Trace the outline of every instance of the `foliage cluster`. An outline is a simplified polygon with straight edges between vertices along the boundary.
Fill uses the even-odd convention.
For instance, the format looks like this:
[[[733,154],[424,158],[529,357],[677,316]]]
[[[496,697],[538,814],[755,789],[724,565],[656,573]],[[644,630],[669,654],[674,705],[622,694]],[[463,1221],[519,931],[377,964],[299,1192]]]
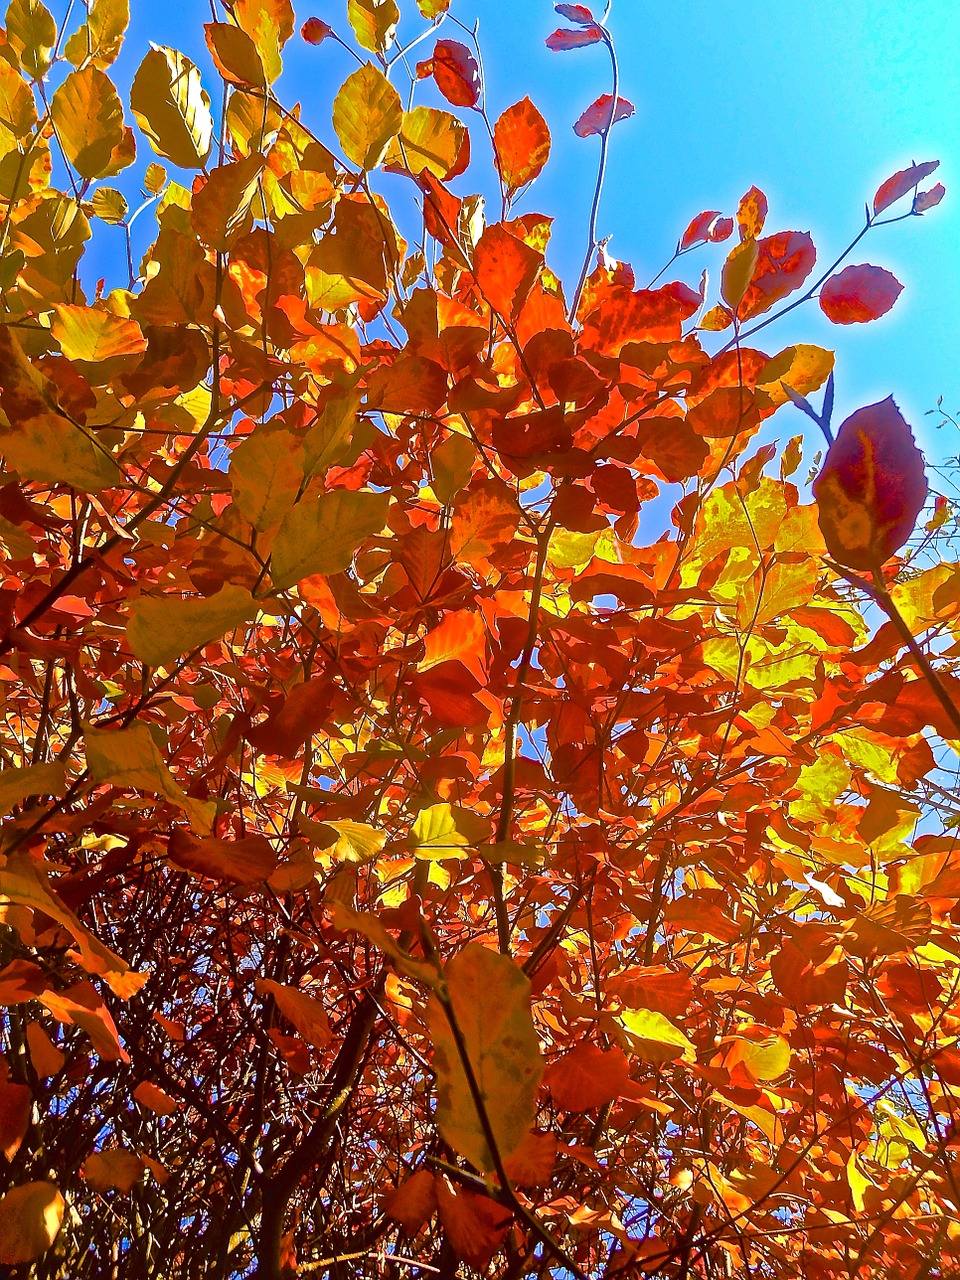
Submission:
[[[960,732],[955,656],[960,569],[940,554],[947,504],[927,502],[923,463],[893,399],[857,409],[833,432],[833,352],[765,342],[773,321],[811,299],[838,325],[876,319],[902,288],[883,267],[837,262],[820,271],[807,233],[766,230],[767,200],[753,187],[731,216],[708,209],[681,234],[671,267],[694,253],[723,253],[718,282],[639,284],[597,239],[600,190],[612,127],[629,114],[606,17],[563,3],[552,50],[604,45],[613,82],[576,124],[601,154],[584,270],[568,296],[545,260],[552,219],[517,209],[550,155],[550,130],[528,97],[488,115],[480,48],[444,0],[417,0],[416,33],[400,46],[395,0],[349,0],[344,28],[310,17],[298,37],[290,0],[231,0],[204,26],[218,91],[181,51],[151,46],[124,103],[110,77],[129,19],[127,0],[87,0],[85,20],[57,23],[40,0],[10,0],[0,47],[0,683],[2,1174],[0,1265],[39,1277],[456,1274],[930,1280],[959,1242],[960,882],[949,771]],[[286,44],[349,42],[358,64],[332,100],[335,148],[274,92]],[[898,172],[876,192],[863,231],[935,206],[934,161]],[[831,445],[809,496],[799,435],[780,448],[766,422],[792,401]],[[83,286],[84,249],[119,226],[128,248],[127,287]],[[471,144],[495,158],[497,216],[468,188]],[[155,214],[157,236],[138,265],[130,227]],[[140,201],[111,184],[139,162]]]

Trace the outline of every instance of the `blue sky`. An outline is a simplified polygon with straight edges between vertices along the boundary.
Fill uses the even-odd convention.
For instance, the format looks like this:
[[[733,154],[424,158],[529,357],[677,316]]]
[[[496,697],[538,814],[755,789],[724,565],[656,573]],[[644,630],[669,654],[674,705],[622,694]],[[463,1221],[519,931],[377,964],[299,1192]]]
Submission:
[[[704,207],[733,212],[740,194],[755,182],[771,201],[767,230],[810,230],[826,265],[861,228],[865,203],[885,177],[912,162],[939,157],[947,198],[928,215],[871,232],[852,257],[891,268],[906,288],[890,315],[869,325],[830,326],[814,302],[763,335],[770,353],[796,340],[838,349],[837,416],[893,393],[932,457],[960,450],[960,441],[937,435],[925,413],[942,394],[947,409],[960,408],[958,299],[960,283],[960,24],[954,0],[859,0],[763,3],[758,0],[613,0],[610,24],[621,60],[621,92],[637,106],[636,116],[616,126],[599,233],[612,236],[611,253],[632,263],[642,283],[659,271],[689,219]],[[470,26],[479,18],[491,115],[528,93],[550,122],[554,143],[550,163],[520,207],[556,217],[550,263],[572,288],[582,254],[598,144],[575,137],[571,125],[583,108],[610,85],[606,56],[600,46],[561,54],[546,50],[543,39],[560,23],[548,0],[453,0],[451,12]],[[128,84],[149,40],[178,46],[209,70],[200,24],[211,19],[208,0],[175,0],[165,5],[132,0],[133,22],[118,72]],[[330,41],[310,48],[296,35],[287,47],[280,93],[285,102],[302,100],[305,118],[328,134],[332,96],[355,63]],[[346,0],[296,0],[297,23],[316,15],[347,35]],[[705,266],[716,280],[725,248],[721,246],[689,256],[679,264],[684,277],[694,283]],[[423,28],[412,0],[400,0],[406,40]],[[484,153],[482,131],[472,127],[475,155]],[[142,143],[135,174],[152,158]],[[427,84],[419,101],[441,103]],[[476,190],[477,179],[468,176],[457,189]],[[784,434],[801,428],[784,415]],[[432,46],[427,41],[412,56],[423,58]]]

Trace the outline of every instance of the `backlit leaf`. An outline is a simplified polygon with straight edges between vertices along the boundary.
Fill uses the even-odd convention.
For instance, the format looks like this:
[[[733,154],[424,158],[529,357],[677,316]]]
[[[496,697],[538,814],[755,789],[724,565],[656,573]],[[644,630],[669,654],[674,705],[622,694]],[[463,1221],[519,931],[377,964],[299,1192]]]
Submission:
[[[41,0],[10,0],[6,12],[6,41],[17,56],[24,71],[32,78],[36,79],[45,75],[50,65],[57,37],[57,23]]]
[[[31,1262],[49,1249],[59,1233],[65,1210],[65,1201],[56,1186],[48,1182],[32,1182],[10,1189],[0,1200],[0,1262],[7,1266],[17,1266]]]
[[[31,796],[49,795],[58,796],[66,789],[64,765],[56,763],[41,763],[18,768],[9,766],[0,770],[0,816],[5,816],[25,799]]]
[[[543,264],[543,256],[513,236],[499,223],[485,229],[476,247],[474,257],[474,275],[479,289],[485,299],[496,312],[507,321],[512,320],[519,311],[530,292]]]
[[[234,0],[232,7],[233,14],[239,26],[252,40],[257,50],[267,83],[272,84],[279,76],[282,70],[281,51],[294,32],[294,11],[290,0]]]
[[[307,1042],[317,1049],[323,1049],[330,1042],[331,1032],[328,1019],[321,1001],[298,989],[269,979],[258,979],[254,985],[259,994],[272,996],[281,1013]]]
[[[615,111],[612,96],[608,94],[602,95],[584,111],[573,126],[576,135],[583,138],[606,132],[614,124],[635,114],[635,106],[624,97],[618,97]]]
[[[65,56],[77,67],[88,59],[97,68],[103,70],[114,62],[119,54],[130,19],[129,0],[92,0],[88,7],[86,21],[67,39],[64,49]]]
[[[758,256],[749,284],[738,308],[740,319],[750,319],[765,312],[802,285],[813,269],[816,261],[816,251],[808,232],[780,232],[757,241]]]
[[[904,288],[893,274],[880,267],[865,265],[856,266],[850,265],[826,281],[820,291],[819,300],[820,306],[827,318],[837,324],[863,323],[879,318],[891,309]]]
[[[861,570],[877,570],[909,537],[928,494],[922,458],[910,429],[891,398],[855,411],[842,425],[813,485],[820,525],[829,553],[844,567]]]
[[[250,35],[239,27],[229,23],[207,23],[204,28],[207,45],[218,71],[230,83],[261,88],[267,84],[262,61],[256,45]]]
[[[694,1061],[696,1049],[689,1039],[677,1026],[661,1013],[647,1009],[628,1010],[622,1012],[619,1019],[626,1032],[626,1043],[629,1051],[647,1061],[658,1063],[668,1062],[682,1057],[685,1061]]]
[[[467,856],[466,850],[488,839],[490,834],[490,822],[460,806],[447,803],[439,803],[420,810],[410,832],[410,843],[417,857],[430,859],[459,858]]]
[[[559,29],[553,32],[545,41],[547,47],[553,51],[565,51],[587,46],[598,42],[603,39],[602,29],[597,26],[588,26],[578,30],[572,29]]]
[[[200,169],[206,162],[212,145],[213,127],[209,97],[203,88],[199,71],[192,62],[176,50],[162,46],[152,46],[135,75],[130,94],[131,108],[140,126],[157,154],[186,169]]]
[[[130,620],[127,626],[127,641],[136,657],[150,667],[169,667],[182,655],[210,643],[256,616],[257,606],[246,587],[226,585],[212,597],[191,599],[175,596],[141,596],[130,606]]]
[[[515,192],[535,179],[543,169],[549,157],[551,142],[550,132],[544,118],[528,97],[505,110],[494,124],[495,157],[498,169],[509,192]]]
[[[161,796],[186,813],[193,825],[204,835],[211,829],[214,805],[209,802],[196,800],[186,795],[169,770],[147,725],[142,722],[122,729],[86,729],[85,738],[88,770],[94,781]]]
[[[905,169],[898,171],[880,185],[874,197],[873,206],[874,216],[880,213],[916,186],[939,167],[939,159],[912,165]]]
[[[51,115],[66,156],[83,178],[96,178],[115,174],[134,160],[134,151],[123,152],[125,134],[122,104],[115,88],[105,73],[91,64],[83,69],[70,73],[54,94],[51,106]]]
[[[271,563],[274,587],[284,589],[313,574],[330,574],[342,572],[350,566],[355,553],[363,541],[381,530],[386,519],[388,495],[335,489],[312,501],[304,501],[293,507],[283,519],[274,543]]]
[[[457,106],[474,107],[478,103],[481,89],[479,65],[469,49],[458,41],[443,39],[437,41],[432,57],[428,62],[418,65],[418,75],[432,74],[439,90],[450,103]]]
[[[346,157],[363,169],[376,168],[383,158],[391,141],[399,134],[403,124],[403,111],[399,94],[377,67],[369,62],[349,76],[339,90],[334,101],[333,124]]]
[[[364,48],[374,52],[384,53],[392,45],[400,15],[395,0],[348,0],[347,9],[347,16],[358,43]]]
[[[445,1142],[479,1169],[490,1172],[494,1165],[449,1018],[454,1018],[485,1107],[492,1135],[502,1159],[519,1150],[535,1120],[535,1097],[544,1070],[530,1008],[530,982],[512,959],[472,942],[443,967],[450,1008],[449,1015],[437,995],[431,994],[425,1016],[434,1047],[434,1065],[437,1075],[437,1124]]]

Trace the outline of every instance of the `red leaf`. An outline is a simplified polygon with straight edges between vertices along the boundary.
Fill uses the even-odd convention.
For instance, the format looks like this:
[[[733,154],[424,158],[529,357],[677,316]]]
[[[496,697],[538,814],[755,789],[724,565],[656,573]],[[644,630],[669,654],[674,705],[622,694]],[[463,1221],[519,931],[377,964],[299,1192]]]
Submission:
[[[740,320],[752,318],[763,313],[801,286],[811,272],[816,261],[816,250],[809,234],[804,232],[784,231],[761,239],[758,243],[758,256],[751,279],[738,309]]]
[[[921,454],[906,423],[891,396],[882,402],[856,410],[842,425],[812,489],[817,500],[819,524],[830,553],[838,563],[852,569],[876,570],[909,538],[928,493]]]
[[[830,321],[837,324],[863,323],[879,318],[891,309],[902,291],[903,286],[891,272],[879,267],[865,264],[857,266],[851,265],[827,281],[821,290],[819,300],[821,308]]]
[[[440,1217],[448,1236],[450,1245],[457,1257],[482,1273],[507,1236],[512,1218],[511,1212],[490,1199],[462,1189],[452,1190],[444,1180],[437,1179],[436,1188]]]
[[[681,239],[680,246],[681,250],[685,250],[700,242],[719,242],[728,238],[733,229],[733,218],[722,218],[720,211],[708,210],[701,213],[690,222]]]
[[[431,70],[439,91],[452,105],[474,108],[479,100],[481,87],[479,67],[470,50],[458,41],[444,39],[437,41],[431,61],[418,65],[418,74],[423,66]]]
[[[427,705],[433,718],[444,727],[455,728],[473,728],[487,723],[490,713],[487,707],[474,696],[481,688],[481,684],[460,661],[451,660],[440,663],[428,671],[418,673],[413,680],[414,691]]]
[[[943,184],[939,183],[925,192],[918,192],[913,200],[913,214],[922,214],[940,203],[946,193]]]
[[[178,866],[202,877],[224,880],[239,884],[254,884],[268,879],[276,868],[277,857],[265,836],[255,834],[233,841],[211,837],[197,838],[178,828],[171,836],[167,848],[167,856]]]
[[[629,1068],[626,1056],[621,1049],[615,1047],[605,1051],[595,1044],[583,1043],[547,1068],[544,1078],[559,1109],[574,1112],[583,1112],[604,1106],[630,1090]]]
[[[753,394],[748,388],[735,386],[717,388],[687,413],[687,423],[698,435],[708,438],[725,438],[735,436],[740,432],[756,428],[760,422],[760,416],[755,404]]]
[[[553,51],[566,51],[587,46],[602,40],[603,36],[602,28],[595,26],[589,26],[581,30],[557,29],[545,41],[547,47]]]
[[[568,20],[581,25],[590,25],[595,23],[595,19],[591,11],[584,6],[577,4],[559,3],[554,5],[555,12]]]
[[[444,187],[434,175],[424,168],[418,179],[421,189],[424,193],[424,221],[428,233],[444,245],[461,253],[457,234],[462,202]]]
[[[875,195],[873,205],[874,215],[878,214],[895,202],[939,167],[939,159],[913,165],[894,174],[880,185]]]
[[[543,264],[542,255],[512,235],[499,223],[486,229],[476,246],[474,257],[474,275],[479,291],[495,312],[508,322],[515,318],[530,291]]]
[[[326,22],[316,17],[311,17],[304,22],[301,28],[301,36],[308,44],[318,45],[333,33],[333,28]]]
[[[573,126],[575,134],[583,138],[606,132],[614,123],[634,115],[635,107],[626,99],[618,97],[615,111],[612,110],[613,99],[611,95],[605,93],[586,109]]]
[[[382,1209],[386,1216],[399,1223],[406,1237],[415,1237],[437,1209],[436,1181],[433,1174],[424,1168],[415,1172],[397,1187],[390,1190],[384,1197]]]
[[[494,132],[495,162],[509,192],[513,192],[534,180],[544,168],[549,157],[551,145],[551,135],[545,120],[528,96],[507,108],[495,123]]]

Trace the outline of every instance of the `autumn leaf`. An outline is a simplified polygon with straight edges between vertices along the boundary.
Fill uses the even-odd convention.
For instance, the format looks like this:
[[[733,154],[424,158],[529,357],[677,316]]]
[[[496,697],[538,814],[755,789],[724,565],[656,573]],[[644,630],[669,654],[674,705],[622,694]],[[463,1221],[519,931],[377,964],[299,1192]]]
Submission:
[[[553,32],[545,41],[547,47],[553,51],[565,51],[590,45],[599,42],[603,39],[603,30],[598,26],[593,25],[584,27],[579,30],[571,29],[559,29]]]
[[[383,158],[391,141],[399,134],[403,125],[403,111],[399,95],[380,70],[368,62],[349,76],[340,89],[334,101],[333,124],[345,155],[362,169],[375,169]]]
[[[67,159],[84,178],[99,178],[114,175],[133,162],[135,154],[132,137],[123,122],[123,109],[118,93],[105,73],[91,64],[83,69],[70,73],[54,94],[51,105],[51,116]]]
[[[614,110],[612,95],[603,94],[584,111],[573,126],[576,135],[583,138],[606,132],[614,124],[635,114],[635,106],[624,98],[619,96]]]
[[[195,800],[187,795],[177,783],[164,761],[155,740],[146,724],[138,723],[122,729],[104,729],[88,728],[84,734],[89,772],[95,781],[143,791],[160,796],[185,812],[198,830],[205,834],[211,827],[213,805],[208,802]]]
[[[163,46],[153,46],[138,68],[130,92],[131,107],[138,124],[157,154],[186,169],[200,169],[205,164],[212,145],[213,127],[209,97],[202,86],[199,72],[192,62],[177,51]]]
[[[489,1172],[496,1166],[460,1054],[461,1043],[487,1113],[486,1120],[501,1159],[518,1151],[535,1119],[535,1095],[544,1069],[530,1011],[530,984],[513,960],[472,942],[445,965],[444,974],[449,1005],[442,1004],[437,994],[430,995],[425,1016],[434,1047],[434,1065],[437,1075],[437,1125],[446,1142],[478,1168]]]
[[[855,411],[841,426],[813,486],[820,526],[830,554],[844,567],[875,572],[900,548],[910,535],[928,494],[922,456],[916,446],[910,428],[891,398]]]
[[[65,1210],[65,1201],[56,1186],[48,1182],[31,1182],[13,1188],[0,1198],[0,1262],[7,1266],[17,1266],[32,1262],[50,1248],[59,1233]]]
[[[386,519],[388,495],[344,490],[336,490],[323,494],[313,502],[302,502],[293,507],[283,519],[274,542],[271,564],[274,587],[284,589],[311,575],[339,573],[348,568],[358,548],[364,540],[380,531]]]
[[[904,288],[892,273],[873,265],[848,266],[825,282],[819,294],[820,307],[829,320],[837,324],[863,323],[879,318],[891,309]]]
[[[939,159],[914,165],[898,171],[883,182],[876,192],[873,203],[873,212],[875,217],[911,190],[939,167]]]
[[[437,40],[431,59],[417,64],[418,79],[432,75],[441,94],[453,105],[471,108],[476,106],[480,98],[481,86],[479,65],[470,50],[460,42],[447,39]]]
[[[541,173],[549,158],[551,143],[549,128],[542,116],[528,97],[503,111],[494,126],[495,161],[508,192],[515,192],[535,179]]]

